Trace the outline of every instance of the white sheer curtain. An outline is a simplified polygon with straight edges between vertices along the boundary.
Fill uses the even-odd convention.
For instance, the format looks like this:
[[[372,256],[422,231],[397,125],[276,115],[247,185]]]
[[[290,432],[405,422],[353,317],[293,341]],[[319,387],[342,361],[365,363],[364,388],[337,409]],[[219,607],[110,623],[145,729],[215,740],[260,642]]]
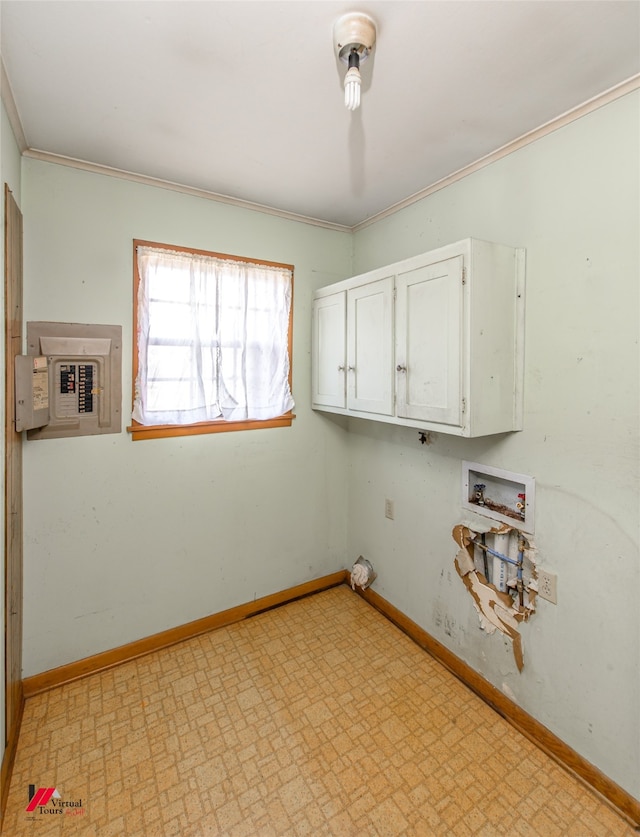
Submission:
[[[292,289],[292,275],[289,269],[143,246],[138,246],[137,253],[139,277],[138,300],[138,372],[135,388],[133,418],[143,425],[192,423],[213,420],[264,420],[277,417],[292,409],[294,404],[288,381],[289,369],[288,334]]]

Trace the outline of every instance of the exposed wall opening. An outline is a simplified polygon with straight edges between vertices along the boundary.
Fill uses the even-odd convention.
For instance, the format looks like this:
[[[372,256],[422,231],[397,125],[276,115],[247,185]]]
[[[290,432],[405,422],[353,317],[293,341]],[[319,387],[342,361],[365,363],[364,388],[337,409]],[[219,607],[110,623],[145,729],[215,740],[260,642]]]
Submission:
[[[490,634],[498,630],[511,639],[516,663],[520,672],[524,666],[524,656],[521,636],[518,629],[520,624],[529,620],[535,609],[538,586],[538,575],[535,557],[535,549],[531,538],[518,529],[504,524],[490,528],[479,525],[473,529],[463,523],[453,529],[453,537],[460,548],[453,564],[471,596],[480,621],[480,628]]]

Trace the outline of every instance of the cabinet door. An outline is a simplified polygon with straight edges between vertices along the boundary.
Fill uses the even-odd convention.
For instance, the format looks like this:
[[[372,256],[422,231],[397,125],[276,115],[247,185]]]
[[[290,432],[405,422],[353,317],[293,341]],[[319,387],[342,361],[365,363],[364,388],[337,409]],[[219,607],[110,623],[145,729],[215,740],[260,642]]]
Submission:
[[[457,425],[461,424],[462,395],[461,386],[462,334],[462,279],[463,257],[458,256],[397,275],[396,325],[396,381],[397,413],[399,417]]]
[[[344,408],[346,404],[345,381],[346,353],[346,291],[340,291],[328,296],[317,298],[313,302],[312,403],[316,405]]]
[[[393,275],[349,290],[347,301],[347,404],[349,409],[393,416]]]

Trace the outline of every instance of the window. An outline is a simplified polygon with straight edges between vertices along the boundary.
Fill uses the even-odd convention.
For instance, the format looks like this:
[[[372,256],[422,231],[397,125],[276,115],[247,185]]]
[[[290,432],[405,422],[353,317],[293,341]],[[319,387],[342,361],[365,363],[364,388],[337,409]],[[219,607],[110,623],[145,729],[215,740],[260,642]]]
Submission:
[[[132,433],[134,439],[291,425],[292,418],[291,369],[293,267],[138,240],[134,242],[134,325],[137,338],[133,351],[134,391]]]

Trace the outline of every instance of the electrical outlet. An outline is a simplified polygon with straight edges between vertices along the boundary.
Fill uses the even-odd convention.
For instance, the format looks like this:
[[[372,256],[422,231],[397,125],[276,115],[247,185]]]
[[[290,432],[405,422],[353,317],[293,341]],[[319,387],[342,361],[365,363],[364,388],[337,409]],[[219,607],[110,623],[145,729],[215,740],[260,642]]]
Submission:
[[[554,604],[557,604],[557,574],[538,569],[538,593],[540,597]]]
[[[391,520],[395,519],[394,518],[394,502],[389,499],[385,499],[385,517]]]

